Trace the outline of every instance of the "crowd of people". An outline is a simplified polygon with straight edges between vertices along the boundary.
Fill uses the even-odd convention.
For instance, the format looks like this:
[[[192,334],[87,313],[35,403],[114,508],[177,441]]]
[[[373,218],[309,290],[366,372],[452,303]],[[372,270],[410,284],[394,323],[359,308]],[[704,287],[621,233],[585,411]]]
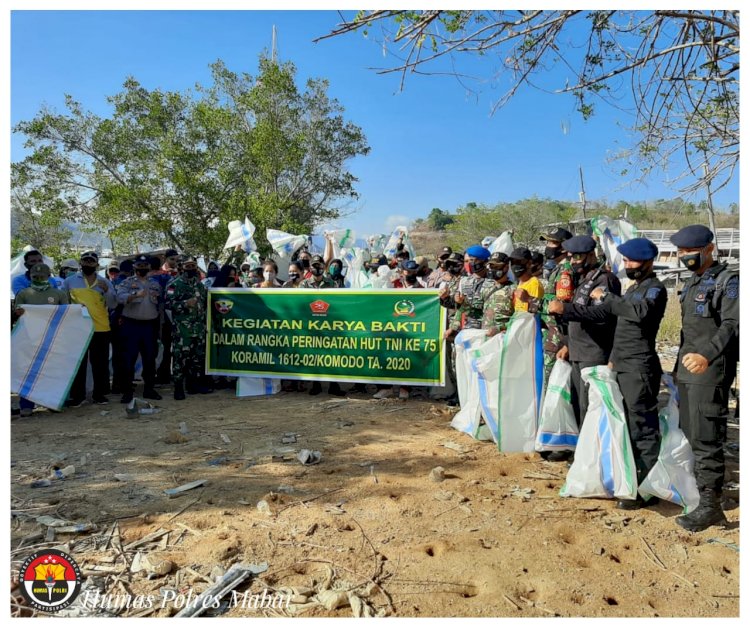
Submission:
[[[448,371],[456,387],[455,354],[449,347],[463,329],[483,329],[489,337],[505,331],[516,311],[538,315],[542,327],[545,372],[548,377],[556,360],[568,360],[572,366],[571,402],[579,428],[589,405],[581,371],[589,366],[608,365],[614,372],[623,397],[639,483],[658,460],[660,442],[657,401],[662,371],[655,340],[668,300],[667,290],[653,270],[659,249],[645,237],[628,240],[619,247],[630,286],[623,292],[620,280],[607,266],[593,237],[555,228],[540,234],[543,252],[517,246],[508,255],[477,244],[459,253],[446,246],[435,253],[434,269],[425,255],[413,259],[402,245],[390,259],[381,254],[366,257],[365,272],[383,275],[384,266],[393,289],[437,288],[441,305],[450,312],[446,331]],[[84,304],[92,319],[95,331],[72,385],[67,406],[76,408],[85,402],[88,363],[93,373],[92,403],[108,404],[110,394],[119,394],[121,404],[133,401],[135,364],[141,358],[144,399],[162,399],[156,388],[172,383],[175,401],[230,385],[226,378],[214,379],[204,373],[205,356],[207,288],[257,288],[340,289],[346,287],[345,264],[332,256],[333,246],[327,246],[324,255],[312,254],[304,247],[295,253],[283,278],[273,258],[238,265],[209,262],[203,274],[196,258],[169,248],[162,257],[140,255],[107,269],[108,278],[98,274],[99,255],[92,250],[62,263],[55,278],[38,250],[24,255],[27,272],[13,280],[14,317],[23,316],[25,304]],[[712,231],[694,224],[671,237],[681,261],[692,272],[680,294],[683,329],[678,359],[673,370],[680,392],[680,424],[692,447],[701,499],[699,508],[677,520],[686,529],[697,530],[726,521],[720,505],[724,474],[723,442],[726,435],[729,391],[739,357],[739,274],[715,260]],[[375,397],[409,399],[411,387],[378,386]],[[328,394],[367,393],[365,384],[356,384],[346,393],[337,382],[330,382]],[[632,509],[644,506],[641,498],[617,502],[619,508]],[[570,451],[545,453],[550,461],[569,461]],[[34,403],[20,399],[20,414],[31,415]],[[304,391],[302,382],[284,381],[286,391]],[[321,382],[313,382],[308,394],[321,394]],[[460,401],[455,393],[445,401],[455,406]]]

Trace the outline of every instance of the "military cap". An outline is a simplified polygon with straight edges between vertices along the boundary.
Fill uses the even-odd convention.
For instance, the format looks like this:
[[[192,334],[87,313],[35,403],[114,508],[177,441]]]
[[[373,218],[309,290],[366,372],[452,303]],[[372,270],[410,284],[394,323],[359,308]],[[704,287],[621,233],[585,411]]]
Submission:
[[[429,261],[427,257],[428,256],[418,256],[415,260],[419,267],[423,267],[425,268],[429,266]]]
[[[454,262],[463,265],[464,261],[464,258],[462,254],[458,252],[454,252],[449,255],[449,256],[446,261],[449,262]]]
[[[670,240],[676,247],[685,249],[696,248],[701,248],[713,241],[714,235],[709,228],[703,225],[691,225],[681,229],[670,237]]]
[[[170,248],[171,249],[167,249],[164,255],[168,258],[169,257],[173,257],[179,255],[178,251],[176,249]]]
[[[531,253],[529,249],[525,247],[516,247],[512,252],[509,257],[511,259],[526,260],[531,260]]]
[[[491,254],[488,261],[489,264],[502,264],[507,263],[509,259],[508,255],[502,252],[498,251]]]
[[[310,263],[311,265],[316,264],[320,264],[324,265],[325,263],[324,258],[320,255],[314,255],[311,259]]]
[[[181,260],[183,265],[190,263],[194,263],[197,264],[197,259],[195,256],[191,255],[184,255],[182,260]]]
[[[414,260],[406,260],[402,263],[401,267],[404,271],[411,272],[418,272],[420,265]]]
[[[51,271],[48,265],[41,263],[33,265],[29,272],[30,276],[34,276],[34,275],[38,276],[40,275],[48,277],[51,275]]]
[[[133,260],[133,264],[134,266],[143,265],[149,265],[150,267],[150,258],[147,256],[142,254],[138,256]]]
[[[548,230],[539,237],[540,241],[551,240],[559,242],[563,242],[572,238],[573,236],[571,232],[561,227],[557,227]]]
[[[83,253],[82,253],[80,257],[81,260],[88,258],[92,258],[96,261],[98,262],[98,254],[94,251],[87,251]]]
[[[574,254],[579,253],[590,253],[596,249],[596,241],[591,236],[585,235],[578,235],[562,242],[563,249]]]
[[[453,252],[452,248],[448,246],[445,247],[444,246],[438,256],[438,259],[445,259],[449,257]]]
[[[118,271],[119,269],[119,264],[115,261],[114,261],[110,263],[108,267],[108,270],[114,270]]]
[[[654,259],[658,254],[658,248],[652,241],[646,238],[634,238],[627,241],[617,247],[617,250],[625,257],[634,261],[646,261]]]
[[[473,245],[466,250],[466,254],[479,260],[487,260],[490,256],[489,250],[484,247],[480,245]]]

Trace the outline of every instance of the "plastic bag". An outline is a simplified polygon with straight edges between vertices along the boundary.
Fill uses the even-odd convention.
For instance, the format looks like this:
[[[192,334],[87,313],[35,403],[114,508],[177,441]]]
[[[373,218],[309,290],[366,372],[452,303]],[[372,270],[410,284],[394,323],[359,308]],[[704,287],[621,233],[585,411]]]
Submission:
[[[355,231],[348,229],[336,229],[338,230],[325,231],[324,234],[327,238],[331,238],[333,247],[333,259],[342,259],[342,250],[354,246],[356,235]]]
[[[497,444],[500,451],[534,451],[534,447],[540,409],[544,375],[541,331],[539,321],[536,316],[527,312],[517,312],[511,319],[503,338],[502,349],[500,353],[500,364]]]
[[[477,391],[479,396],[481,415],[487,427],[492,440],[497,444],[498,422],[500,359],[500,354],[503,342],[503,334],[498,334],[487,339],[475,349],[470,352],[470,367],[477,375]],[[480,438],[480,431],[475,431],[474,438]]]
[[[637,490],[642,497],[654,496],[682,506],[684,513],[689,513],[697,507],[700,497],[696,479],[693,473],[694,463],[693,452],[685,435],[679,427],[679,394],[671,375],[663,374],[662,379],[670,394],[668,405],[660,411],[659,417],[661,436],[660,454],[656,463]]]
[[[571,387],[570,380],[572,369],[571,365],[565,360],[557,360],[554,365],[550,374],[543,400],[535,446],[536,451],[552,451],[575,450],[579,432],[571,402]]]
[[[266,235],[267,239],[273,249],[281,258],[290,259],[296,251],[307,243],[308,237],[304,235],[294,235],[281,231],[273,229],[266,229]]]
[[[229,249],[234,247],[240,245],[245,252],[249,253],[258,249],[254,240],[255,227],[246,216],[244,222],[237,220],[228,222],[229,235],[228,239],[223,249]]]
[[[504,232],[489,245],[489,250],[491,253],[500,252],[510,255],[514,249],[512,235],[510,231]]]
[[[599,239],[599,243],[603,251],[607,261],[614,274],[622,281],[627,280],[622,256],[616,248],[624,242],[637,236],[637,228],[627,221],[612,219],[606,216],[600,216],[592,219],[591,222],[592,231]]]
[[[387,258],[393,257],[398,251],[398,247],[399,239],[403,244],[404,250],[408,251],[411,259],[415,259],[415,251],[408,233],[407,227],[403,226],[399,226],[394,230],[384,248],[383,253]]]
[[[478,329],[467,329],[460,332],[455,338],[455,363],[457,384],[460,407],[460,411],[455,415],[451,423],[451,427],[476,437],[480,424],[481,414],[481,401],[479,393],[478,375],[476,370],[472,368],[471,362],[472,358],[471,351],[481,345],[486,340],[486,331]]]
[[[614,372],[606,366],[595,366],[582,369],[581,373],[584,384],[588,385],[589,406],[579,436],[574,461],[568,473],[565,484],[560,491],[560,496],[635,499],[637,490],[636,469],[621,395]]]

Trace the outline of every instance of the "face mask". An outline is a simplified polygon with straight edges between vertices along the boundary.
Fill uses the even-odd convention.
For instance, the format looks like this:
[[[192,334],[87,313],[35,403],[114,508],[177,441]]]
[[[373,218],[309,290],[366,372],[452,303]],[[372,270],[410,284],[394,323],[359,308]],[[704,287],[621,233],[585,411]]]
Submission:
[[[628,279],[635,280],[639,279],[644,276],[645,272],[643,266],[636,268],[625,268],[625,272]]]
[[[478,273],[485,269],[485,262],[475,262],[469,264],[471,274],[472,273]]]
[[[454,276],[458,276],[461,272],[461,267],[454,264],[452,264],[447,267],[447,270],[450,274]]]
[[[299,279],[299,273],[291,272],[288,275],[290,281],[295,282]]]
[[[97,270],[95,266],[85,266],[81,265],[81,271],[86,275],[90,275],[94,274]]]
[[[48,280],[44,280],[38,281],[32,280],[31,285],[32,289],[38,291],[42,291],[47,290],[50,286]]]
[[[324,270],[322,267],[318,266],[314,266],[310,269],[313,276],[318,277],[322,276],[324,274]]]
[[[341,268],[336,265],[333,265],[329,266],[329,274],[333,277],[337,277],[341,275]]]
[[[185,270],[184,273],[188,278],[194,278],[198,276],[198,272],[197,269],[193,269],[189,270]]]
[[[526,265],[513,264],[512,266],[511,264],[511,269],[515,277],[518,278],[524,274],[526,273],[527,269]]]
[[[593,266],[587,259],[578,261],[571,261],[571,266],[575,274],[583,275],[593,268]]]
[[[490,269],[491,274],[492,278],[499,281],[500,280],[507,275],[507,271],[506,267],[501,269]]]
[[[264,280],[268,282],[272,282],[275,278],[276,277],[276,273],[272,271],[264,271],[263,274]]]
[[[148,274],[150,269],[146,268],[137,268],[139,269],[135,269],[136,274],[141,277],[145,277]]]
[[[705,260],[703,251],[695,253],[687,254],[679,257],[680,262],[688,269],[694,271],[698,270],[703,264]]]
[[[404,274],[403,277],[406,283],[410,284],[411,285],[417,283],[417,275],[415,274]]]
[[[547,246],[544,253],[546,259],[550,260],[554,260],[562,254],[562,247],[553,247]]]

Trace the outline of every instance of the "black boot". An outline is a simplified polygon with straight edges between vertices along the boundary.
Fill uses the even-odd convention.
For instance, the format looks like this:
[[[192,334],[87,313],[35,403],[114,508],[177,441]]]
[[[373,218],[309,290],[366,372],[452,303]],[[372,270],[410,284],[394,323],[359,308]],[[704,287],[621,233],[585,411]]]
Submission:
[[[184,400],[186,397],[185,392],[184,385],[182,381],[176,381],[174,385],[174,400]]]
[[[619,499],[616,503],[616,508],[623,510],[636,510],[645,507],[645,502],[642,497],[638,494],[635,499]]]
[[[191,377],[187,377],[185,381],[185,393],[192,395],[198,393],[198,388],[196,379]]]
[[[322,391],[322,387],[320,383],[321,382],[314,382],[308,394],[314,396],[320,394]]]
[[[703,488],[700,493],[700,501],[698,506],[692,512],[676,517],[676,523],[686,530],[693,532],[697,532],[702,531],[713,525],[719,525],[723,526],[727,524],[727,520],[721,507],[721,492],[707,488]]]
[[[341,389],[340,385],[336,382],[331,382],[329,385],[328,392],[330,395],[342,397],[347,394]]]

